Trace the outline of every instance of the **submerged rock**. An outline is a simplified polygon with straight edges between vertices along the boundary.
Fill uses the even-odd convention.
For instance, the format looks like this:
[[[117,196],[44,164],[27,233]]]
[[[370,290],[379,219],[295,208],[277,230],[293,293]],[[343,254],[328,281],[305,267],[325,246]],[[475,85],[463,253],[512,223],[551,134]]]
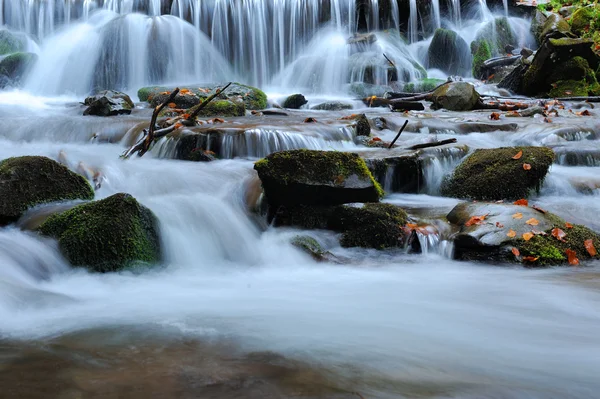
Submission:
[[[459,231],[454,238],[455,249],[454,258],[466,260],[503,261],[522,261],[528,266],[538,266],[566,264],[568,260],[566,250],[573,250],[580,260],[591,258],[584,244],[586,240],[591,240],[596,248],[600,248],[600,235],[584,226],[578,225],[569,225],[562,219],[550,213],[525,206],[490,203],[463,203],[456,206],[447,216],[448,221],[458,227]],[[466,226],[473,216],[479,217],[485,215],[483,222]],[[565,235],[559,239],[551,233],[555,228],[560,229]],[[519,255],[515,256],[512,248],[517,248]]]
[[[121,92],[110,90],[106,90],[98,93],[85,99],[84,104],[88,107],[84,111],[83,115],[107,116],[111,116],[123,114],[130,114],[135,105],[131,99],[127,94]]]
[[[294,246],[300,249],[304,252],[312,256],[316,260],[321,261],[326,260],[327,257],[332,255],[329,252],[325,251],[319,242],[314,238],[310,236],[306,235],[298,235],[293,238],[291,242]]]
[[[432,95],[433,107],[438,109],[442,108],[453,111],[464,111],[473,110],[480,101],[480,97],[472,84],[465,82],[453,82],[442,86],[435,90]]]
[[[357,202],[377,202],[383,195],[383,191],[370,172],[365,163],[357,154],[333,151],[292,150],[274,153],[255,163],[254,169],[258,171],[269,204],[273,206],[306,204],[311,205],[330,205]]]
[[[33,53],[18,52],[7,56],[0,61],[0,76],[4,77],[5,81],[0,83],[0,88],[8,85],[19,86],[24,77],[31,67],[37,60],[38,56]]]
[[[0,164],[0,226],[17,221],[26,210],[37,205],[64,200],[89,200],[94,198],[94,190],[83,176],[73,173],[64,166],[48,158],[39,156],[23,156],[5,159]]]
[[[283,108],[294,109],[298,109],[302,107],[304,105],[308,103],[308,102],[305,97],[301,94],[292,94],[286,98],[282,104]]]
[[[528,197],[531,190],[539,190],[546,175],[554,159],[554,154],[551,149],[544,147],[505,147],[507,148],[484,149],[478,149],[459,165],[449,179],[443,184],[442,191],[444,195],[459,198],[465,198],[477,200],[500,200],[504,199],[515,200]]]
[[[450,75],[458,75],[463,76],[467,75],[471,68],[471,60],[469,47],[462,37],[452,30],[444,29],[440,28],[436,30],[428,51],[428,67],[439,69]]]
[[[161,261],[161,250],[157,219],[153,213],[128,194],[119,193],[105,199],[78,206],[65,212],[53,215],[41,225],[39,231],[43,234],[57,239],[61,252],[73,266],[81,266],[95,272],[112,272]]]
[[[338,101],[332,101],[328,102],[325,102],[317,105],[311,108],[311,109],[316,110],[335,111],[348,110],[353,108],[352,104],[345,103]]]
[[[365,204],[358,204],[331,206],[313,206],[305,205],[283,206],[278,209],[273,222],[277,226],[291,226],[309,229],[327,229],[342,233],[340,242],[343,247],[357,247],[381,249],[401,247],[405,244],[406,234],[402,227],[406,225],[407,217],[405,211],[395,205],[382,203],[369,203]]]

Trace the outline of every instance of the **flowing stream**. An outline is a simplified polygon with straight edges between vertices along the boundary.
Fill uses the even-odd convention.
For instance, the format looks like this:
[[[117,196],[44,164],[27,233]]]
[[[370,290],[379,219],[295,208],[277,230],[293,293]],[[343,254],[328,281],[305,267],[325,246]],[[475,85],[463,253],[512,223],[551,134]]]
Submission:
[[[404,207],[411,216],[430,221],[436,233],[420,237],[423,254],[341,248],[333,232],[274,229],[248,212],[247,186],[255,177],[253,161],[277,150],[300,148],[368,152],[339,119],[347,114],[364,112],[371,118],[385,116],[389,127],[374,133],[389,142],[407,117],[410,126],[397,143],[404,146],[453,137],[471,149],[518,145],[551,145],[559,156],[534,202],[568,220],[600,231],[600,179],[596,176],[600,160],[597,117],[568,116],[548,125],[533,117],[491,122],[486,114],[434,112],[401,115],[351,102],[344,86],[364,79],[367,60],[351,55],[345,40],[358,29],[352,1],[175,0],[167,9],[160,1],[0,1],[0,18],[9,29],[28,33],[40,57],[23,89],[0,91],[0,159],[23,155],[41,155],[64,160],[74,169],[81,163],[102,171],[104,179],[96,200],[121,192],[129,192],[158,216],[166,261],[159,268],[139,273],[94,274],[68,266],[54,243],[22,227],[44,210],[36,208],[18,224],[0,230],[0,382],[4,397],[73,398],[77,397],[336,398],[595,398],[600,390],[600,277],[598,261],[574,268],[536,270],[454,261],[445,215],[460,201],[438,196],[442,179],[462,160],[463,150],[433,152],[425,164],[424,179],[418,193],[389,192],[384,201]],[[119,88],[132,94],[148,83],[223,81],[235,78],[267,87],[271,101],[297,89],[310,89],[309,105],[325,99],[350,101],[355,109],[346,112],[290,111],[290,116],[257,124],[251,115],[226,121],[244,133],[223,138],[221,161],[199,163],[174,160],[172,144],[165,140],[142,158],[120,159],[131,129],[148,120],[152,111],[140,103],[131,115],[106,118],[83,116],[79,102],[95,86]],[[424,41],[419,42],[416,2],[410,1],[410,45],[398,42],[384,32],[376,32],[377,43],[360,54],[385,52],[399,61],[395,67],[411,81],[422,77],[410,59],[421,60]],[[312,234],[342,263],[319,263],[289,243],[296,234]],[[485,21],[462,20],[458,2],[454,2],[447,22],[434,6],[435,24],[454,23],[465,38],[471,40]],[[386,20],[371,13],[373,30],[400,26],[400,14]],[[147,68],[160,58],[169,60],[165,68]],[[316,117],[321,125],[301,124],[305,117]],[[475,5],[488,18],[484,0]]]

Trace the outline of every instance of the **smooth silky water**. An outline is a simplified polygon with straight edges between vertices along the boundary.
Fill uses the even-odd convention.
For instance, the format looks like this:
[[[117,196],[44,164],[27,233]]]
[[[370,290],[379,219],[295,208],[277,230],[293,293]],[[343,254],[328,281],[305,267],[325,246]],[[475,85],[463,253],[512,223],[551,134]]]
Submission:
[[[264,128],[245,132],[253,146],[237,147],[232,141],[228,158],[207,164],[172,160],[166,144],[141,158],[121,159],[130,129],[149,119],[150,110],[138,108],[129,116],[107,118],[83,117],[78,103],[97,82],[110,82],[133,95],[144,84],[239,79],[255,84],[263,83],[275,93],[288,93],[308,87],[310,100],[346,97],[344,85],[361,76],[360,60],[350,59],[343,41],[353,31],[354,11],[341,1],[330,1],[331,23],[322,26],[316,16],[322,5],[305,0],[307,8],[294,7],[293,1],[253,2],[247,12],[228,1],[198,2],[177,0],[170,11],[173,16],[160,16],[160,2],[46,2],[51,9],[16,8],[4,0],[4,23],[38,38],[40,60],[22,90],[0,92],[0,159],[22,155],[42,155],[65,160],[74,170],[80,162],[104,175],[97,200],[119,192],[129,192],[158,216],[166,259],[161,267],[136,273],[93,274],[69,267],[52,242],[16,225],[0,230],[0,397],[132,397],[274,398],[285,397],[346,397],[385,398],[595,398],[600,388],[596,373],[600,370],[600,275],[596,261],[578,267],[537,270],[452,261],[448,228],[440,219],[460,201],[437,196],[443,177],[459,163],[456,154],[443,154],[428,161],[421,194],[389,193],[384,200],[404,207],[410,215],[432,222],[438,234],[422,240],[424,254],[340,248],[334,233],[266,228],[247,212],[246,186],[254,178],[253,161],[275,149],[308,148],[331,150],[362,150],[344,130],[289,127],[283,118]],[[535,119],[519,118],[497,122],[519,124],[513,131],[464,129],[464,123],[490,124],[485,113],[437,113],[409,117],[409,128],[397,143],[402,146],[452,137],[474,149],[513,145],[561,145],[566,153],[587,154],[598,146],[596,121],[568,119],[549,125]],[[598,179],[592,154],[576,165],[554,164],[535,203],[568,219],[599,230]],[[150,47],[132,47],[136,40],[145,42],[151,31],[168,41],[191,40],[201,51],[184,53],[173,47],[168,68],[153,72],[142,65],[155,57]],[[308,233],[316,236],[342,263],[319,263],[288,243],[293,236]],[[215,15],[223,22],[263,15],[264,22],[246,30],[245,45],[216,28]],[[420,59],[425,41],[399,45],[380,32],[376,49]],[[350,111],[386,116],[391,129],[373,132],[390,141],[406,116],[360,108]],[[456,2],[446,23],[455,23],[467,39],[482,21],[462,18]],[[92,61],[102,53],[108,45],[118,66],[99,77]],[[293,119],[310,115],[330,124],[347,113],[295,112]],[[305,71],[322,71],[320,80],[294,72],[303,61]],[[106,44],[108,32],[131,39]],[[408,63],[399,65],[414,79],[420,76]],[[252,116],[238,119],[241,126],[253,126]],[[149,16],[130,13],[142,7]],[[34,219],[41,208],[24,217]],[[292,41],[294,31],[305,32]],[[479,2],[474,13],[486,6]]]

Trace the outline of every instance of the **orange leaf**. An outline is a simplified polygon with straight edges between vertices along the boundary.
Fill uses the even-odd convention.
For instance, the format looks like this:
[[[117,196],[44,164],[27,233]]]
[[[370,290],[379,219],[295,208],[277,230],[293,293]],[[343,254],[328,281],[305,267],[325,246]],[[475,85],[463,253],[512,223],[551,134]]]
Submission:
[[[512,215],[513,219],[521,219],[523,218],[523,214],[521,213],[516,213]]]
[[[564,252],[567,254],[569,264],[575,266],[579,264],[579,261],[577,257],[576,252],[570,249],[568,249]]]
[[[359,114],[350,114],[352,115],[345,116],[339,119],[342,120],[351,120],[355,119],[358,115]]]
[[[515,247],[513,247],[512,250],[513,255],[516,257],[520,256],[520,251]]]
[[[525,241],[529,241],[530,239],[534,237],[534,234],[533,234],[529,232],[525,233],[522,236]]]
[[[472,216],[465,224],[466,228],[467,227],[474,225],[479,225],[484,221],[487,216],[487,213],[486,215],[478,216]]]
[[[528,200],[526,199],[520,199],[516,201],[515,200],[514,205],[528,206]]]
[[[406,226],[406,228],[411,229],[417,228],[418,226],[417,224],[409,223],[407,223]]]
[[[536,226],[540,223],[539,222],[538,220],[534,218],[530,218],[530,219],[526,221],[526,224],[534,226]]]
[[[175,103],[169,103],[168,106],[170,108],[176,108],[177,106],[177,104]]]
[[[516,232],[514,230],[510,229],[508,233],[506,235],[511,238],[514,238],[516,236]]]
[[[215,123],[224,123],[225,121],[223,119],[219,118],[216,118],[212,119],[212,122]]]
[[[565,222],[565,227],[569,229],[572,229],[573,227],[573,225],[571,223],[567,222]]]
[[[180,128],[184,126],[180,123],[176,123],[174,126],[175,129],[179,129]]]
[[[499,120],[500,118],[500,114],[495,112],[492,112],[490,116],[490,119],[495,120]]]
[[[381,138],[377,137],[375,137],[371,139],[371,141],[378,142],[382,141]]]
[[[525,256],[527,257],[523,257],[522,260],[525,261],[530,262],[534,262],[538,260],[539,258],[540,257],[529,256]]]
[[[585,247],[591,257],[598,255],[597,254],[597,252],[594,246],[592,238],[587,240],[585,240],[584,243]]]
[[[516,155],[512,157],[512,159],[517,160],[521,158],[523,154],[523,151],[519,151]]]
[[[310,117],[308,119],[307,117],[304,121],[304,123],[314,123],[318,121],[314,118]]]
[[[577,112],[576,115],[581,116],[590,116],[590,112],[587,110],[583,110],[585,111]]]
[[[496,222],[496,227],[498,228],[502,228],[505,226],[499,222]]]
[[[558,228],[554,228],[551,232],[551,235],[560,241],[563,241],[564,243],[564,237],[566,237],[566,233],[562,230]]]
[[[523,169],[527,171],[530,170],[532,169],[530,168],[532,168],[530,164],[524,163],[523,165]]]

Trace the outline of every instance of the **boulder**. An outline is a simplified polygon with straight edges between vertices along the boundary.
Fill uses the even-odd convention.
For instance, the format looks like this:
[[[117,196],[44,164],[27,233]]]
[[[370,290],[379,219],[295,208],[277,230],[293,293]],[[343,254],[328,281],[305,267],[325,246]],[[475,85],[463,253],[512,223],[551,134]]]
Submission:
[[[515,200],[528,197],[529,193],[534,190],[539,190],[548,171],[554,159],[554,154],[551,149],[544,147],[507,147],[491,149],[478,149],[459,165],[449,179],[443,184],[442,193],[447,196],[477,200]],[[531,169],[523,167],[525,164],[529,165]]]
[[[161,260],[161,250],[157,219],[153,213],[128,194],[119,193],[105,199],[78,206],[62,213],[56,214],[47,219],[39,228],[40,233],[57,239],[61,251],[67,260],[74,266],[84,267],[93,272],[110,272],[133,268],[141,265],[157,263]]]
[[[8,84],[16,86],[20,84],[23,78],[30,68],[37,60],[38,56],[33,53],[18,52],[7,56],[0,61],[0,75],[6,78],[4,86]]]
[[[123,114],[130,114],[135,105],[128,95],[121,92],[110,90],[106,90],[98,93],[85,99],[84,103],[87,107],[84,111],[83,115],[107,116],[111,116]]]
[[[308,103],[308,102],[305,97],[301,94],[292,94],[286,98],[282,104],[283,108],[294,109],[298,109],[302,107],[304,105]]]
[[[265,93],[259,89],[254,87],[238,83],[233,83],[216,99],[225,99],[235,101],[242,101],[246,109],[251,110],[259,110],[267,107],[267,97]],[[177,108],[186,109],[198,104],[202,100],[215,93],[216,90],[223,87],[228,83],[212,84],[200,83],[202,84],[183,85],[177,86],[181,90],[174,100]],[[151,86],[139,89],[138,94],[140,101],[145,101],[150,103],[155,106],[165,101],[176,87],[168,86]]]
[[[439,69],[450,75],[456,75],[467,76],[471,68],[471,60],[469,47],[462,37],[461,37],[454,31],[440,28],[436,30],[428,50],[428,68],[434,68]]]
[[[352,104],[345,103],[338,101],[331,101],[329,102],[324,102],[312,107],[311,109],[316,110],[335,111],[348,110],[353,108]]]
[[[377,202],[384,195],[381,187],[374,179],[366,164],[357,154],[333,151],[293,150],[274,153],[254,164],[260,178],[268,201],[271,206],[304,204],[309,205],[331,205],[358,202]]]
[[[475,41],[475,43],[487,42],[491,51],[492,55],[496,56],[505,54],[505,48],[508,46],[515,46],[518,44],[516,35],[512,29],[508,20],[506,17],[499,17],[485,24],[478,32]]]
[[[17,37],[12,33],[5,29],[0,29],[0,55],[4,55],[19,52],[25,49],[24,43]]]
[[[480,101],[480,97],[472,84],[465,82],[453,82],[442,86],[435,90],[432,95],[433,108],[438,109],[442,108],[453,111],[464,111],[473,110]]]
[[[550,78],[555,72],[564,67],[571,67],[571,62],[576,56],[584,59],[592,70],[596,70],[599,65],[599,60],[593,49],[594,42],[593,39],[577,39],[564,38],[560,39],[547,39],[536,53],[532,63],[523,77],[523,94],[530,95],[546,94],[551,88],[552,82]]]
[[[577,257],[582,260],[591,258],[585,247],[584,242],[591,239],[596,249],[600,246],[600,235],[584,226],[574,224],[570,229],[564,220],[553,214],[526,206],[491,203],[460,203],[447,216],[448,221],[458,229],[458,233],[454,236],[455,258],[465,260],[506,261],[522,261],[528,266],[539,266],[567,264],[568,257],[566,253],[568,249],[575,251]],[[561,229],[566,235],[560,240],[551,234],[554,228]],[[481,223],[468,223],[474,217],[486,216]],[[533,236],[526,241],[523,235],[528,233]],[[519,255],[515,256],[511,250],[517,248]],[[522,257],[534,257],[528,261]]]
[[[473,61],[473,65],[472,69],[473,77],[477,79],[485,79],[488,77],[483,74],[484,70],[482,68],[486,60],[490,59],[492,56],[492,54],[488,40],[484,39],[472,43]]]
[[[359,204],[328,206],[296,205],[279,207],[274,218],[274,226],[290,226],[308,229],[327,229],[342,233],[340,242],[343,247],[357,247],[381,249],[403,247],[406,239],[406,233],[403,228],[407,221],[407,216],[404,210],[392,204],[378,203],[368,203],[366,204]]]
[[[0,227],[15,222],[30,208],[38,205],[52,202],[68,200],[90,200],[94,198],[94,191],[86,179],[82,176],[72,172],[64,166],[48,158],[39,156],[24,156],[20,157],[10,158],[0,161]]]
[[[501,88],[509,90],[514,93],[522,93],[523,89],[523,77],[529,66],[519,61],[514,69],[505,76],[498,84],[498,88]]]
[[[198,117],[210,117],[217,116],[228,117],[245,116],[245,107],[243,101],[220,100],[214,99],[205,107],[199,112]],[[199,105],[196,105],[188,110],[188,113],[192,114]]]
[[[545,20],[539,29],[536,29],[539,33],[537,37],[538,43],[543,43],[547,39],[552,38],[556,39],[558,38],[571,37],[572,35],[570,27],[568,23],[559,15],[555,13],[551,13]]]
[[[571,26],[571,30],[576,34],[581,36],[589,29],[591,24],[598,21],[598,16],[600,13],[600,6],[596,5],[590,5],[588,6],[579,8],[575,11],[570,19]]]
[[[369,121],[365,114],[360,114],[354,117],[355,121],[353,125],[354,128],[356,133],[356,136],[370,136],[371,132],[371,129]]]

